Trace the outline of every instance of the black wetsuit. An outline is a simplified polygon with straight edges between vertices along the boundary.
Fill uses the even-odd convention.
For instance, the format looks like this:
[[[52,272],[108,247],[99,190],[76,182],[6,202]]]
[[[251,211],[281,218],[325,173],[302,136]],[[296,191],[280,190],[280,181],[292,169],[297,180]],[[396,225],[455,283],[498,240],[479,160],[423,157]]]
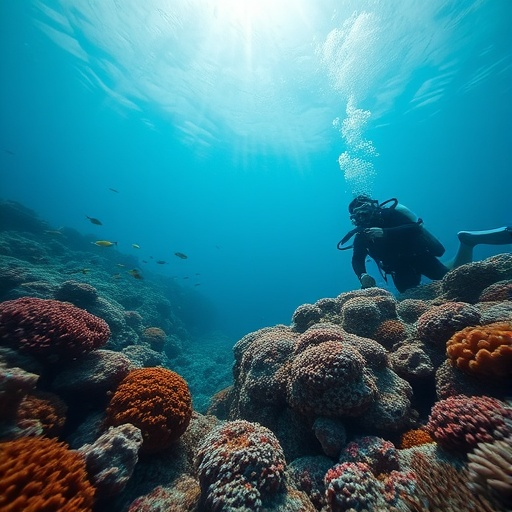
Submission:
[[[355,235],[353,246],[352,268],[359,278],[366,270],[366,256],[371,256],[385,273],[391,275],[398,291],[403,292],[408,289],[419,285],[423,275],[432,280],[439,280],[448,272],[448,268],[439,261],[437,257],[443,254],[434,254],[425,239],[421,225],[412,221],[401,212],[392,208],[382,208],[378,220],[373,222],[371,227],[378,227],[383,229],[384,233],[383,237],[371,239],[362,231]]]

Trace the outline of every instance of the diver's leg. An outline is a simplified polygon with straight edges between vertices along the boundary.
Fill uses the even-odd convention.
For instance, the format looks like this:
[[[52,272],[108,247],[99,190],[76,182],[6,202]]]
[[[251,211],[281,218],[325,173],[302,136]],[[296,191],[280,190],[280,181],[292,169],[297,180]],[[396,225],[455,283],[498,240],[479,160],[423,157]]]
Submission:
[[[423,275],[432,280],[441,280],[444,276],[450,269],[437,258],[432,255],[428,253],[422,257],[418,259],[418,267],[422,274]]]
[[[457,234],[460,244],[457,252],[454,258],[445,264],[449,269],[453,269],[464,264],[473,262],[473,250],[475,246],[479,244],[498,245],[512,244],[512,227],[506,226],[497,229],[482,231],[462,231]]]
[[[493,230],[477,231],[460,231],[457,235],[461,243],[473,247],[479,244],[496,245],[512,244],[512,226],[505,226]]]

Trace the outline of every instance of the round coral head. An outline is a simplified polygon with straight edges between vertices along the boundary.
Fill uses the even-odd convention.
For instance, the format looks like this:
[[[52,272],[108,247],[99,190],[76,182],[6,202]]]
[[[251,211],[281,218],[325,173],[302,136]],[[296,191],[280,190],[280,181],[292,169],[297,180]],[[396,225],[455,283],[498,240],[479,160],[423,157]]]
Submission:
[[[114,426],[130,423],[142,430],[143,439],[142,450],[147,453],[153,453],[167,447],[184,433],[190,421],[192,413],[192,404],[191,395],[186,381],[179,374],[164,368],[157,367],[139,369],[131,371],[120,384],[113,395],[107,410],[106,424]]]
[[[453,365],[466,372],[498,378],[512,377],[512,322],[498,322],[482,326],[474,327],[468,327],[454,334],[447,342],[447,354]]]

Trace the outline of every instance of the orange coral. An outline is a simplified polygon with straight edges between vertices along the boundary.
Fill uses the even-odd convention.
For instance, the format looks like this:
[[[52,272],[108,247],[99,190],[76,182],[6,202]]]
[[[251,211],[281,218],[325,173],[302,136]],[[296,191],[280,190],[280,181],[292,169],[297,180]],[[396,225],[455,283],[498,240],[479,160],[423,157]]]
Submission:
[[[498,322],[483,326],[475,327],[468,327],[454,334],[447,342],[447,354],[453,365],[466,372],[495,377],[506,377],[512,375],[512,322]]]
[[[19,406],[17,412],[17,422],[19,426],[23,427],[24,423],[35,419],[39,421],[45,435],[49,437],[58,437],[62,430],[66,420],[67,406],[58,396],[52,393],[39,391],[35,391],[25,397]]]
[[[61,512],[87,512],[92,511],[95,491],[87,479],[85,462],[80,454],[67,448],[66,444],[52,439],[33,437],[24,437],[15,440],[0,443],[0,510],[4,512],[28,512],[57,510]]]
[[[372,337],[377,341],[386,347],[392,347],[396,343],[405,340],[407,337],[407,332],[403,323],[400,320],[392,319],[382,321],[377,328]]]
[[[132,370],[119,385],[113,396],[107,409],[106,424],[114,426],[130,423],[141,429],[143,437],[142,450],[146,452],[154,452],[167,447],[184,433],[190,421],[192,413],[192,402],[190,392],[186,381],[178,374],[170,370],[159,367]]]
[[[414,429],[406,432],[402,435],[401,440],[400,448],[403,449],[411,448],[412,447],[435,442],[432,438],[428,432],[422,429]]]

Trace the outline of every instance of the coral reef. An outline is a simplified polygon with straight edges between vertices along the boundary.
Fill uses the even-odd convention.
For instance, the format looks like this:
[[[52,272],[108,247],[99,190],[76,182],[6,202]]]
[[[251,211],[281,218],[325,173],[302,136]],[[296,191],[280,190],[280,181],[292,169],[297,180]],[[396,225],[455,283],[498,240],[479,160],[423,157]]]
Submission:
[[[16,440],[0,443],[0,509],[15,512],[34,510],[57,510],[65,512],[90,512],[92,509],[95,490],[88,480],[84,461],[81,455],[67,448],[65,444],[52,439],[42,438],[24,437]]]
[[[165,343],[166,339],[166,333],[161,329],[157,327],[148,327],[143,330],[140,340],[144,343],[147,343],[153,351],[161,352],[164,348]]]
[[[0,303],[0,338],[5,343],[13,344],[22,351],[48,359],[72,359],[98,348],[105,344],[110,336],[110,331],[105,321],[71,304],[49,299],[48,300],[28,297]]]
[[[183,378],[171,370],[160,368],[145,368],[131,371],[121,382],[114,393],[107,408],[107,415],[106,424],[110,426],[118,426],[128,422],[142,430],[143,441],[142,450],[146,452],[153,452],[161,450],[167,447],[184,433],[190,421],[192,410],[191,396],[187,384]]]

